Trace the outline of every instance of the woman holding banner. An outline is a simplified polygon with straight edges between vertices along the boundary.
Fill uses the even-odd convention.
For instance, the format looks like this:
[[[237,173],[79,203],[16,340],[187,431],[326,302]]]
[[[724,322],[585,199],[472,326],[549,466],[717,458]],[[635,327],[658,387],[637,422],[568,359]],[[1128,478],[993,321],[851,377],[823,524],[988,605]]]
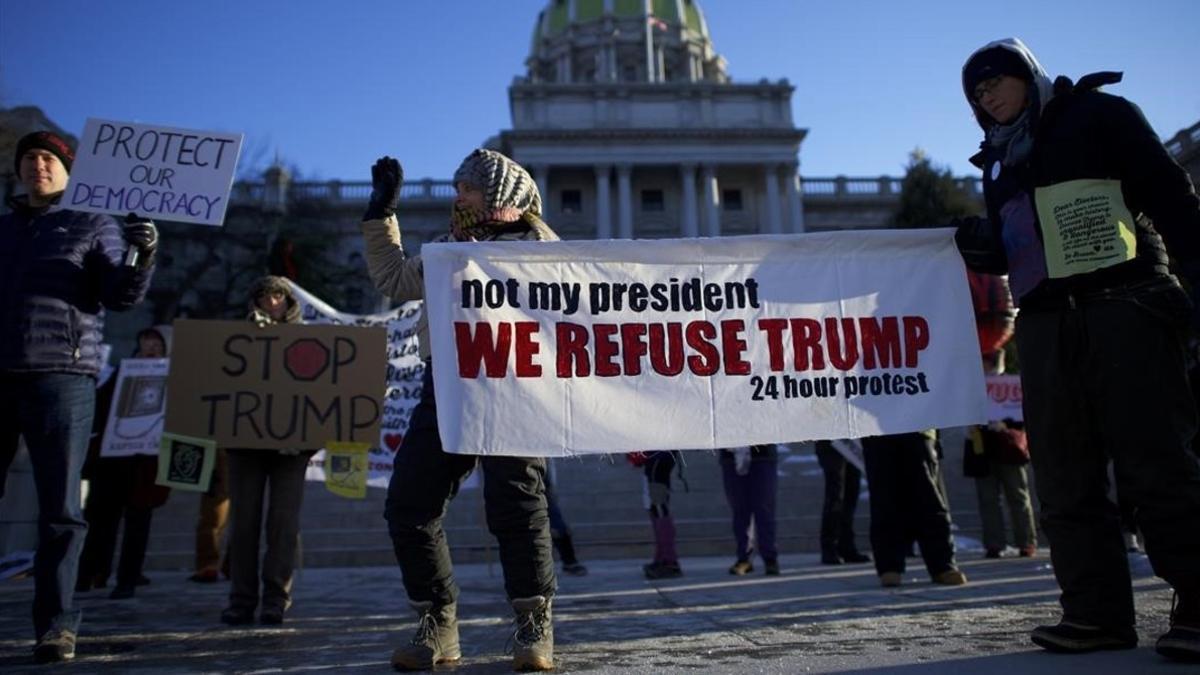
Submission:
[[[265,529],[267,547],[262,560],[262,585],[260,623],[267,625],[280,625],[291,604],[291,589],[299,544],[299,519],[308,462],[314,452],[232,449],[228,453],[231,529],[229,553],[232,586],[229,605],[221,614],[221,622],[232,625],[252,623],[259,600],[259,543],[262,536],[264,496],[269,491]],[[287,280],[281,277],[265,276],[255,283],[250,292],[250,320],[261,326],[279,323],[301,323],[300,307]]]
[[[480,464],[483,470],[485,507],[489,529],[498,541],[506,591],[515,614],[513,668],[519,670],[548,670],[553,668],[553,635],[550,604],[556,586],[544,484],[546,465],[543,458],[461,455],[444,453],[438,431],[427,320],[423,314],[418,325],[420,355],[425,362],[422,397],[412,414],[406,436],[397,451],[384,513],[409,599],[418,616],[418,628],[412,640],[394,651],[391,664],[398,669],[429,669],[438,663],[457,661],[461,657],[456,610],[458,592],[442,522],[446,508],[464,479]],[[465,159],[453,176],[457,192],[448,232],[437,241],[558,240],[557,236],[541,219],[541,198],[534,180],[525,169],[498,152],[478,148]],[[384,156],[372,166],[373,192],[362,224],[369,272],[377,290],[398,302],[425,298],[422,260],[403,251],[396,213],[404,171],[397,160]]]

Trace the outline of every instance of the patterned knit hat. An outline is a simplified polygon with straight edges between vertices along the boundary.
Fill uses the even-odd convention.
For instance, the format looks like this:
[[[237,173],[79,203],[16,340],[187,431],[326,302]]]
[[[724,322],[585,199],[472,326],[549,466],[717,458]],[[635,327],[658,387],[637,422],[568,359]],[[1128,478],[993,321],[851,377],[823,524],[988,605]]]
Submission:
[[[503,154],[488,149],[475,149],[462,163],[455,173],[453,179],[455,183],[463,182],[479,189],[484,195],[484,209],[480,212],[468,210],[456,204],[451,225],[456,237],[462,239],[478,239],[496,224],[510,224],[519,221],[526,214],[540,217],[542,210],[542,200],[536,183],[526,170]]]
[[[68,142],[60,136],[52,132],[46,131],[32,132],[22,137],[18,142],[14,159],[14,167],[18,176],[20,172],[20,163],[25,153],[32,149],[42,149],[54,154],[60,161],[69,174],[75,155],[74,150]]]

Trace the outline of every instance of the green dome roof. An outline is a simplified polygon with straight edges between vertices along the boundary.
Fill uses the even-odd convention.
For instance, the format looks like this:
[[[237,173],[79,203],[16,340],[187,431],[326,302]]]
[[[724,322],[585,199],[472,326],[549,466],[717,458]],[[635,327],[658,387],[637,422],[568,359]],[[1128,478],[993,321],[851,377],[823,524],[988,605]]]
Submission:
[[[550,0],[548,6],[539,14],[534,33],[535,44],[539,38],[549,38],[560,35],[572,24],[581,24],[599,20],[607,16],[615,18],[634,18],[647,15],[647,4],[646,0]],[[649,0],[653,15],[669,25],[680,25],[706,38],[708,33],[703,14],[696,0]]]
[[[551,0],[537,16],[527,63],[530,82],[668,82],[691,81],[726,82],[725,63],[713,48],[704,16],[697,0]],[[653,20],[648,31],[648,18]]]

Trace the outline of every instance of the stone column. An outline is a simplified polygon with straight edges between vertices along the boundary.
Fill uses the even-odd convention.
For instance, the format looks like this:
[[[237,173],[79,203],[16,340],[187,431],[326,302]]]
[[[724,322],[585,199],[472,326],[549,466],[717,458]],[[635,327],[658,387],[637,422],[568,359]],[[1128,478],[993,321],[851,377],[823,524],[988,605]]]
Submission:
[[[803,233],[805,229],[803,206],[803,197],[802,184],[797,165],[790,165],[787,169],[785,184],[789,207],[791,233]]]
[[[610,175],[611,165],[597,165],[594,167],[596,182],[596,239],[613,239],[613,232],[611,218]]]
[[[632,167],[627,164],[621,164],[616,167],[618,183],[618,224],[617,239],[633,239],[633,204],[632,199],[631,176]]]
[[[680,168],[682,190],[681,237],[699,237],[700,231],[697,203],[696,178],[696,164],[683,164]]]
[[[705,236],[714,237],[720,236],[721,232],[719,209],[719,188],[716,175],[716,166],[708,164],[703,166],[702,175],[703,193],[705,220]]]
[[[533,176],[543,203],[542,209],[544,214],[550,212],[550,204],[551,198],[548,181],[549,173],[549,167],[543,164],[533,165]]]
[[[764,167],[765,198],[765,227],[761,231],[772,234],[782,233],[782,223],[781,204],[778,180],[778,169],[776,165],[770,164]]]

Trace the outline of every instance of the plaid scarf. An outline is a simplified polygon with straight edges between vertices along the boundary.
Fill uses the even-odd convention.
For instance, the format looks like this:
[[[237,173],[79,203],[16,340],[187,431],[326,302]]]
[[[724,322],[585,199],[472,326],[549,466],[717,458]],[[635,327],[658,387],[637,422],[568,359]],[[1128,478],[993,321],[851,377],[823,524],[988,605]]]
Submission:
[[[541,197],[535,182],[526,170],[503,154],[490,150],[476,149],[462,163],[455,173],[453,179],[455,183],[464,182],[481,190],[485,196],[483,209],[470,209],[456,203],[451,215],[450,230],[456,240],[469,241],[493,238],[497,230],[505,229],[522,220],[527,213],[533,216],[540,216],[542,209]]]

